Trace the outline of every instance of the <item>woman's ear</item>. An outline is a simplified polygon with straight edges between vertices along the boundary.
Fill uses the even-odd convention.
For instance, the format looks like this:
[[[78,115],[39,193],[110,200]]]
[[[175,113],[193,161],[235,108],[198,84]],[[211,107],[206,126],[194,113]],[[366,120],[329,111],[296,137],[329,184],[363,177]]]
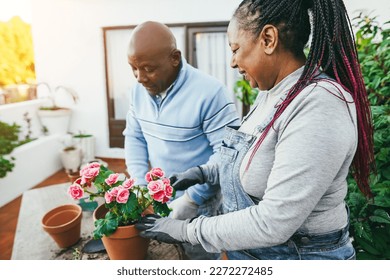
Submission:
[[[273,53],[278,45],[278,30],[275,26],[268,24],[263,27],[261,34],[260,32],[260,39],[264,46],[264,52],[269,55]]]

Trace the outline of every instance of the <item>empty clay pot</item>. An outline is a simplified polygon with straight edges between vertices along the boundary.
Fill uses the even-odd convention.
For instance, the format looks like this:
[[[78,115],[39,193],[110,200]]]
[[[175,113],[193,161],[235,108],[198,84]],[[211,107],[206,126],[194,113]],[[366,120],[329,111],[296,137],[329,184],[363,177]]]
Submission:
[[[79,241],[81,234],[81,227],[82,209],[79,205],[73,204],[67,204],[55,208],[46,213],[42,219],[42,226],[45,231],[51,236],[60,248],[66,248],[71,246],[75,244]]]

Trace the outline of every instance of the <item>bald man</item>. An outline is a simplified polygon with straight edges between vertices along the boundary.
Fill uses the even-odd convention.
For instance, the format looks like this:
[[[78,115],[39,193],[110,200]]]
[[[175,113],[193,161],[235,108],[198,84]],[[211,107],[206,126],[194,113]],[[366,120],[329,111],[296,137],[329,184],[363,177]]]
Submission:
[[[127,168],[132,177],[136,177],[139,184],[146,184],[144,176],[150,167],[161,167],[168,176],[217,159],[215,153],[221,145],[224,133],[224,127],[228,125],[239,125],[239,120],[234,103],[229,99],[227,91],[223,84],[214,78],[196,69],[187,63],[177,48],[174,35],[166,25],[156,22],[148,21],[137,26],[132,33],[128,49],[128,62],[138,82],[132,91],[130,99],[130,109],[127,115],[126,128],[123,133],[125,137],[125,155]],[[219,191],[219,185],[202,184],[193,186],[183,193],[177,192],[178,197],[169,205],[173,209],[171,216],[177,219],[185,219],[194,217],[201,214],[206,215],[213,215],[213,207],[215,197]]]

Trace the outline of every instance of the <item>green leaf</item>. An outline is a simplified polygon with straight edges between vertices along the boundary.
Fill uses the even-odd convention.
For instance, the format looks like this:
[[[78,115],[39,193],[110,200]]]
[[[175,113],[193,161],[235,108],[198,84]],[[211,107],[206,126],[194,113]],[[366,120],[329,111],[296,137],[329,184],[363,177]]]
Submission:
[[[107,236],[108,236],[115,232],[118,226],[118,222],[117,219],[113,218],[109,218],[107,217],[109,215],[106,215],[106,217],[104,219],[100,219],[95,221],[94,226],[95,224],[95,229],[93,233],[94,240],[95,239],[99,239],[103,237],[104,235]]]
[[[381,258],[376,255],[371,254],[364,251],[360,252],[357,252],[356,257],[357,260],[376,260],[383,259]]]
[[[390,166],[382,168],[382,172],[381,172],[385,179],[386,178],[388,180],[390,180]]]
[[[123,222],[128,224],[129,220],[138,220],[141,214],[142,210],[139,205],[138,200],[135,194],[134,193],[130,193],[130,195],[126,204],[119,204],[120,210],[124,217]]]
[[[381,254],[381,252],[375,248],[375,246],[371,243],[373,242],[368,242],[368,241],[362,238],[356,237],[355,240],[358,243],[362,250],[363,250],[373,255],[377,255],[376,256]]]
[[[163,204],[159,202],[155,201],[153,201],[153,208],[155,213],[163,217],[168,216],[171,210],[165,203]]]
[[[388,213],[384,210],[382,209],[378,209],[374,211],[374,215],[370,216],[369,218],[372,222],[383,223],[390,224],[390,217]]]
[[[374,204],[375,206],[386,207],[390,207],[390,198],[382,196],[380,196],[375,198],[375,202]]]
[[[382,254],[386,253],[386,252],[390,251],[390,236],[386,230],[382,227],[377,227],[373,232],[373,237],[375,245],[375,246],[378,250],[382,252]]]

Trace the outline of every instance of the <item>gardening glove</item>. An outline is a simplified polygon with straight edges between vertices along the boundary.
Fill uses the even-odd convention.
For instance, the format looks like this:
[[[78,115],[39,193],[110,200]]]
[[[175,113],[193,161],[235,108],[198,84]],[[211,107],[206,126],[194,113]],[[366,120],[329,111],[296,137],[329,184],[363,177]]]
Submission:
[[[155,214],[148,214],[141,219],[141,221],[134,225],[140,232],[140,236],[147,238],[154,239],[163,242],[172,244],[188,242],[187,230],[187,226],[190,222],[190,219],[184,220],[177,220],[165,217],[160,216]]]
[[[170,203],[168,205],[172,210],[170,217],[174,219],[184,220],[186,219],[190,219],[197,216],[198,211],[199,207],[188,195],[187,192],[183,192],[185,193],[181,196],[175,199]]]
[[[176,190],[184,190],[196,184],[201,184],[205,183],[205,181],[202,169],[199,165],[195,167],[191,168],[184,172],[176,174],[173,174],[170,178],[170,182],[172,187]]]

